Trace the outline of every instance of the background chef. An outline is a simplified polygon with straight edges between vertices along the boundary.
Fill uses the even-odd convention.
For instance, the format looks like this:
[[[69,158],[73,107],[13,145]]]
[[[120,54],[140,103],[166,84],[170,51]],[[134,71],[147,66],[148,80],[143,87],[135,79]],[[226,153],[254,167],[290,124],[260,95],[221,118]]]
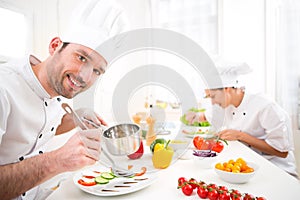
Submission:
[[[196,120],[208,120],[214,127],[218,131],[221,138],[227,140],[238,140],[244,143],[264,157],[293,176],[297,177],[295,159],[293,151],[294,150],[293,135],[290,118],[286,112],[274,101],[262,94],[253,94],[247,93],[244,86],[241,82],[241,76],[251,72],[250,67],[245,63],[232,63],[219,59],[215,61],[218,73],[215,75],[221,78],[220,84],[216,83],[208,86],[205,91],[206,97],[211,99],[212,107],[200,116],[188,117],[191,123]]]

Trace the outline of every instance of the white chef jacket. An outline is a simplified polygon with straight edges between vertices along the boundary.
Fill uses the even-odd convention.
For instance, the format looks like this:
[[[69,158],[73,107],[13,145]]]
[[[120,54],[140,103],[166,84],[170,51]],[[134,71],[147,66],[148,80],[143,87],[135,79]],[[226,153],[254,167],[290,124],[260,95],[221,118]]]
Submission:
[[[56,129],[60,123],[64,112],[61,106],[62,97],[50,98],[49,94],[44,89],[38,80],[33,71],[30,64],[30,60],[40,61],[33,57],[33,56],[27,58],[12,62],[0,65],[0,151],[0,165],[20,162],[25,159],[44,152],[43,145],[51,138],[55,135]],[[44,199],[46,198],[42,192],[43,189],[36,187],[16,199]]]
[[[245,93],[244,97],[241,103],[237,108],[231,105],[224,109],[219,106],[214,105],[212,109],[208,109],[206,115],[211,124],[216,125],[215,129],[230,129],[239,130],[247,133],[259,139],[265,140],[268,144],[277,150],[282,152],[287,150],[289,155],[285,158],[281,158],[276,156],[272,156],[253,149],[258,153],[276,165],[292,175],[297,176],[295,160],[293,149],[294,151],[293,134],[291,125],[291,121],[287,113],[276,103],[262,94],[249,94]]]

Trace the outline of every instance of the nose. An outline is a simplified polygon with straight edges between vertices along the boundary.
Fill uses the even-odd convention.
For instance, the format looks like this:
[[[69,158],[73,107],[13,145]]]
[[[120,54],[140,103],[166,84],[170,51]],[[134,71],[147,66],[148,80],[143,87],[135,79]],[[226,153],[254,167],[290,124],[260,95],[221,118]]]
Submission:
[[[90,82],[92,76],[93,70],[93,68],[92,67],[87,65],[84,65],[80,67],[79,72],[79,77],[81,77],[82,81],[84,81],[86,83]]]

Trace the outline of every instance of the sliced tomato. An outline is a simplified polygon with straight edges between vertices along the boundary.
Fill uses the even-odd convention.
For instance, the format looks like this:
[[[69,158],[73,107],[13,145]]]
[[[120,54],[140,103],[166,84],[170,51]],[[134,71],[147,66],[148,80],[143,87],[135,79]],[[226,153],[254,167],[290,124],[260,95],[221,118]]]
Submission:
[[[146,167],[142,167],[141,169],[142,171],[138,173],[135,174],[135,176],[141,176],[146,173],[146,169],[147,171]]]
[[[95,181],[91,182],[85,182],[84,180],[80,179],[79,178],[78,183],[84,186],[92,186],[96,185],[96,182]]]
[[[83,175],[84,178],[91,179],[95,178],[95,176]]]

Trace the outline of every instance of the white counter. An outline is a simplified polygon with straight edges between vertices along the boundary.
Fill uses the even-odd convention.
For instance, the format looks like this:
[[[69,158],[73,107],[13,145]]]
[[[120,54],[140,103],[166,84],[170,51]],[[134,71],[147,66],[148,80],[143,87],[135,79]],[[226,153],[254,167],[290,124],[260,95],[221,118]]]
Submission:
[[[230,184],[221,180],[217,175],[213,169],[201,169],[195,166],[194,160],[180,160],[180,159],[168,168],[159,172],[158,180],[151,185],[139,191],[132,193],[119,196],[109,197],[110,199],[128,199],[132,200],[137,199],[155,199],[163,195],[169,199],[200,199],[194,191],[191,197],[184,196],[181,190],[177,189],[177,179],[182,176],[188,178],[194,178],[199,181],[202,180],[208,183],[214,183],[218,185],[223,185],[230,189],[236,189],[243,193],[249,193],[255,196],[261,196],[271,200],[279,200],[288,199],[290,200],[299,199],[300,193],[300,182],[256,153],[242,144],[234,141],[229,143],[219,155],[219,160],[224,161],[241,157],[248,161],[255,162],[259,165],[259,169],[251,180],[244,184]],[[80,200],[85,199],[98,199],[107,199],[108,197],[101,197],[86,193],[79,189],[72,181],[72,175],[55,191],[46,200],[72,199],[76,199]]]

